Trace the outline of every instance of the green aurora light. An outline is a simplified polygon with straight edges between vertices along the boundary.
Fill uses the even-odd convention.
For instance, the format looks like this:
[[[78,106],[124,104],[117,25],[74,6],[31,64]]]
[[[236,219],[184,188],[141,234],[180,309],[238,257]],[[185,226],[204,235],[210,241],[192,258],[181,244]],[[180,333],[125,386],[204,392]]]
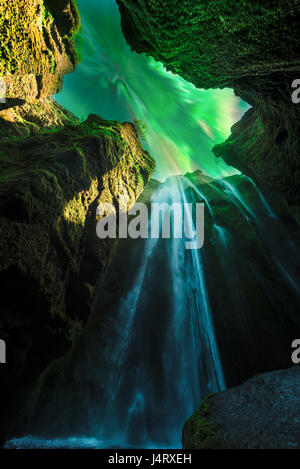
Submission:
[[[231,89],[215,90],[202,90],[187,82],[179,76],[166,71],[162,64],[143,54],[135,54],[125,40],[121,30],[119,10],[114,0],[76,0],[82,19],[82,29],[77,38],[77,42],[82,59],[75,73],[65,78],[63,90],[56,98],[58,102],[69,109],[83,120],[92,112],[107,120],[132,121],[136,118],[142,121],[146,128],[146,141],[142,143],[157,162],[155,177],[162,180],[171,175],[187,173],[199,168],[214,178],[228,176],[238,172],[213,155],[211,150],[214,145],[223,141],[228,137],[231,127],[244,113],[248,105],[235,96]]]

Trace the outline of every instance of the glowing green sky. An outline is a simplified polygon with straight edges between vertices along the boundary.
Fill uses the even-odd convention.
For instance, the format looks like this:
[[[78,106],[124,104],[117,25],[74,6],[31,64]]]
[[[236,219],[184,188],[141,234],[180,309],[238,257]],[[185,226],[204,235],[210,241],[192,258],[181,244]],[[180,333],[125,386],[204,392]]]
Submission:
[[[124,121],[128,120],[132,121],[135,117],[143,121],[146,126],[146,141],[143,145],[155,159],[157,164],[156,177],[162,180],[172,174],[185,173],[199,168],[214,177],[229,175],[236,171],[229,167],[221,160],[216,158],[211,151],[212,146],[223,141],[229,135],[232,124],[238,121],[248,106],[236,97],[231,90],[199,90],[178,76],[166,71],[161,64],[142,54],[137,54],[130,49],[122,34],[119,13],[115,0],[76,0],[82,19],[82,31],[79,36],[81,61],[75,73],[65,77],[63,91],[56,97],[57,101],[69,109],[80,118],[86,118],[89,113],[96,113],[103,118]]]

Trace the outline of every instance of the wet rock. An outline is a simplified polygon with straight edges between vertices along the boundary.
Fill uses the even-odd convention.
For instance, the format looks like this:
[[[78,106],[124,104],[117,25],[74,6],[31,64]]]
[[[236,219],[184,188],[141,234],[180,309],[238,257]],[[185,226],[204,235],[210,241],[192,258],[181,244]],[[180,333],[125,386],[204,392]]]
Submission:
[[[240,386],[210,396],[202,402],[200,409],[193,414],[184,426],[182,440],[184,449],[205,449],[209,448],[220,449],[300,449],[300,428],[299,424],[300,406],[299,388],[300,384],[300,368],[296,366],[288,369],[256,375]]]

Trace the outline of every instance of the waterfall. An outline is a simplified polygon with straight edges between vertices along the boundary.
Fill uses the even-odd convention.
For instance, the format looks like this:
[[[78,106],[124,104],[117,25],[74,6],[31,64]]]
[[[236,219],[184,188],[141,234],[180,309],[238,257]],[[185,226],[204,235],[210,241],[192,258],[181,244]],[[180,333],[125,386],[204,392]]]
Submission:
[[[213,299],[207,269],[211,261],[211,245],[218,259],[220,272],[226,294],[226,308],[232,315],[224,320],[239,322],[246,348],[253,347],[253,313],[247,304],[248,283],[244,283],[240,261],[235,252],[237,242],[230,225],[225,227],[220,222],[216,202],[223,200],[238,212],[247,225],[255,213],[255,228],[277,262],[282,261],[282,268],[288,270],[292,282],[297,285],[292,259],[297,242],[285,244],[285,260],[276,256],[269,232],[276,238],[285,233],[278,216],[269,217],[272,207],[265,204],[263,195],[245,176],[234,176],[226,180],[209,181],[203,184],[188,174],[187,177],[171,177],[152,194],[151,203],[205,202],[205,224],[209,237],[201,250],[185,250],[185,238],[122,240],[104,287],[99,292],[92,320],[84,335],[83,342],[85,351],[75,369],[83,385],[77,397],[85,402],[82,408],[75,411],[81,415],[88,414],[79,427],[66,438],[42,439],[35,435],[9,441],[7,447],[160,448],[180,448],[181,430],[185,421],[199,406],[204,396],[226,388],[223,359],[227,352],[219,342],[222,319],[222,310],[216,314],[211,305]],[[252,282],[264,289],[266,296],[271,296],[258,264],[247,266]],[[84,382],[94,382],[93,387],[105,390],[101,398],[86,396]],[[118,268],[123,282],[118,291],[111,293],[111,276],[114,281]],[[54,416],[58,411],[56,395],[52,403]],[[61,404],[66,405],[71,396],[66,391]],[[74,369],[72,354],[67,367]],[[192,226],[194,222],[191,215],[187,222]],[[279,328],[285,323],[278,317]],[[240,193],[241,185],[249,190]],[[251,353],[247,360],[251,365]],[[219,325],[216,333],[216,318]]]
[[[120,357],[114,373],[116,380],[102,421],[101,440],[108,442],[114,441],[121,446],[158,447],[180,447],[180,432],[185,420],[199,405],[204,395],[226,388],[214,332],[201,253],[199,250],[185,250],[185,239],[149,239],[145,243],[145,251],[152,254],[146,257],[142,275],[138,275],[126,299],[122,301],[122,308],[128,313],[126,323],[118,343],[113,344],[114,354]],[[162,202],[187,201],[184,190],[178,182],[171,181],[164,184],[152,197],[151,202]]]
[[[272,218],[277,219],[277,215],[276,215],[268,202],[259,189],[256,183],[249,177],[248,178],[248,179],[251,183],[255,189],[259,196],[266,210],[269,217]]]
[[[54,447],[66,446],[102,447],[181,448],[181,430],[185,421],[199,406],[203,398],[209,394],[226,388],[218,347],[215,336],[212,314],[206,285],[205,270],[201,250],[186,250],[184,237],[166,239],[162,238],[142,240],[136,245],[137,240],[123,240],[123,253],[135,247],[137,256],[142,259],[136,270],[129,269],[125,294],[116,298],[110,306],[111,311],[99,328],[98,320],[94,320],[85,337],[90,368],[84,367],[83,380],[89,380],[98,362],[105,372],[102,378],[105,382],[107,399],[101,409],[90,421],[90,429],[82,428],[83,434],[93,434],[94,438],[82,437],[52,440]],[[192,185],[186,178],[171,178],[152,195],[151,203],[166,202],[170,204],[174,201],[184,203],[195,201],[186,189]],[[25,437],[25,439],[11,441],[8,446],[26,447],[51,445],[49,441]],[[103,296],[100,291],[94,314],[95,318],[105,307]],[[186,220],[192,229],[193,221],[191,216]],[[202,199],[200,187],[197,194],[198,200]],[[94,403],[88,402],[88,408],[94,408]],[[213,211],[207,200],[207,209]],[[92,378],[97,382],[97,375]]]

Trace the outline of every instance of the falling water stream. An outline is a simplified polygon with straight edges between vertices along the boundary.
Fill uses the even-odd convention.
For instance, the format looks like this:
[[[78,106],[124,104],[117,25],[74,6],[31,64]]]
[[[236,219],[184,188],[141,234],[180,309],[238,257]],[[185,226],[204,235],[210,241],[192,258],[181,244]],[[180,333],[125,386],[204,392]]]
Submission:
[[[185,250],[185,239],[153,239],[130,241],[132,256],[126,243],[120,252],[127,255],[123,291],[118,295],[110,296],[100,295],[97,304],[100,311],[110,305],[110,312],[99,327],[96,314],[85,336],[85,355],[76,372],[81,381],[93,379],[95,387],[104,388],[105,404],[96,408],[94,403],[84,396],[83,412],[90,413],[87,424],[65,438],[44,438],[29,436],[9,441],[6,447],[122,447],[179,448],[181,444],[181,432],[184,421],[198,408],[203,396],[225,388],[226,384],[207,284],[205,250]],[[138,55],[126,44],[121,31],[119,13],[114,0],[77,0],[82,19],[83,29],[79,38],[82,60],[76,72],[65,78],[64,90],[56,99],[84,120],[89,113],[96,113],[107,119],[126,120],[141,119],[146,127],[146,140],[143,145],[157,161],[156,179],[168,180],[152,194],[152,202],[182,202],[200,201],[205,203],[205,218],[211,224],[216,249],[224,276],[224,283],[230,291],[235,310],[243,310],[243,288],[240,283],[238,268],[231,254],[233,239],[229,229],[217,223],[213,205],[200,184],[195,184],[190,177],[179,176],[200,168],[207,187],[211,186],[214,196],[227,199],[239,210],[243,219],[255,228],[278,269],[298,295],[299,291],[298,245],[293,241],[269,202],[252,181],[244,177],[252,189],[248,198],[238,188],[243,177],[212,154],[211,147],[228,136],[231,125],[238,120],[248,106],[234,96],[232,90],[198,90],[192,85],[166,71],[163,66],[143,54]]]
[[[189,414],[198,406],[200,397],[225,387],[218,349],[215,339],[209,303],[205,283],[205,277],[200,250],[185,250],[185,239],[149,239],[145,243],[144,250],[146,254],[140,272],[137,276],[132,289],[123,303],[126,311],[125,330],[121,333],[119,342],[113,344],[118,360],[109,403],[105,411],[101,433],[104,440],[112,439],[122,445],[178,447],[180,443],[180,428]],[[152,202],[162,202],[186,201],[184,191],[178,182],[171,181],[153,194]],[[188,277],[191,282],[184,281]]]

